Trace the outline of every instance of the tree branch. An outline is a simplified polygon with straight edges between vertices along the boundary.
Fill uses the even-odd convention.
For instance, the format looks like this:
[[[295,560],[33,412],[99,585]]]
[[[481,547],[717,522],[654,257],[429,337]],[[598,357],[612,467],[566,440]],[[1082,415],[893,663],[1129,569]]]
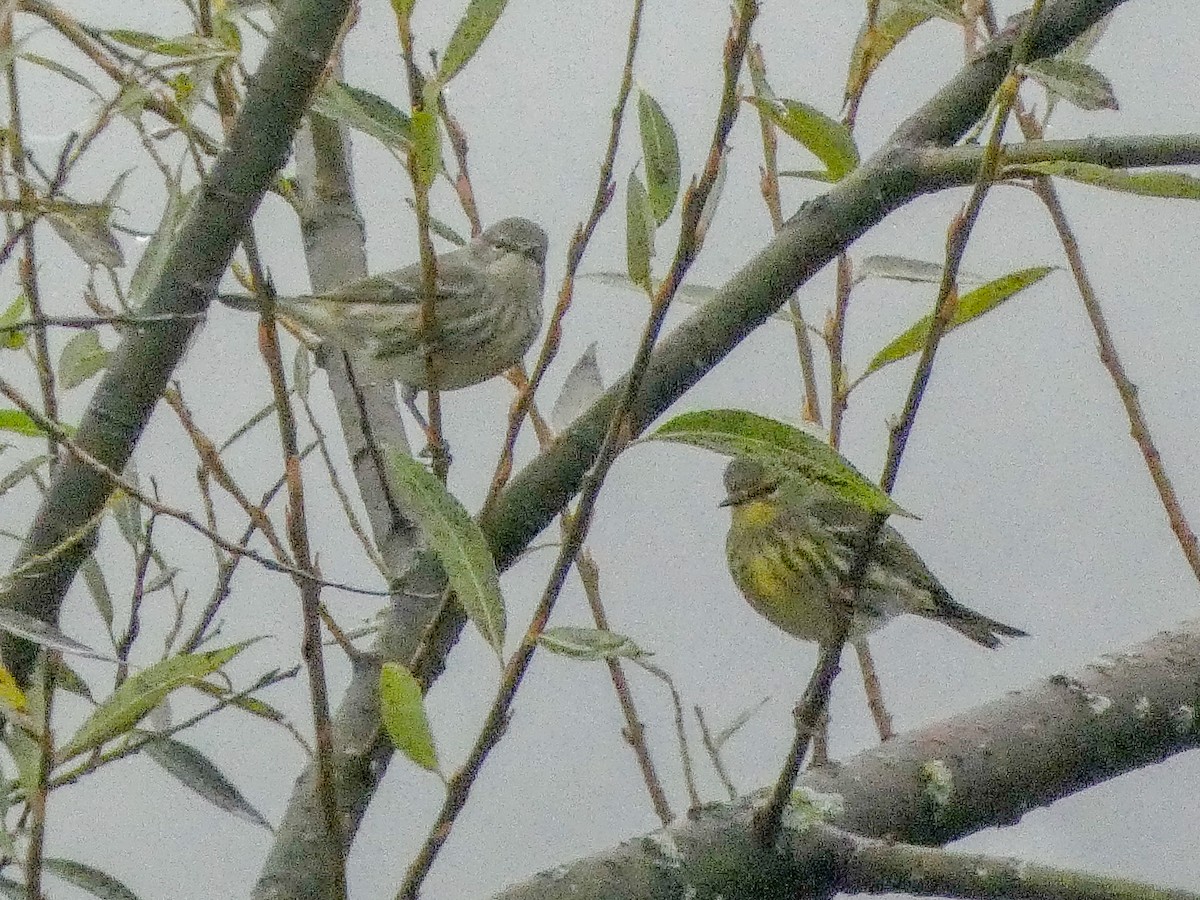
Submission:
[[[1016,823],[1026,812],[1130,771],[1200,745],[1200,620],[1192,620],[1141,644],[1101,657],[1076,673],[1058,675],[918,731],[907,733],[835,766],[811,770],[800,780],[800,790],[817,806],[833,807],[828,823],[858,836],[928,845],[943,844],[989,826]],[[710,805],[695,819],[622,844],[616,849],[537,876],[498,895],[506,900],[630,898],[693,895],[770,900],[810,895],[825,896],[840,887],[866,884],[861,862],[847,861],[843,841],[831,841],[824,829],[803,829],[800,808],[773,849],[763,850],[752,834],[752,814],[760,794],[731,805]]]

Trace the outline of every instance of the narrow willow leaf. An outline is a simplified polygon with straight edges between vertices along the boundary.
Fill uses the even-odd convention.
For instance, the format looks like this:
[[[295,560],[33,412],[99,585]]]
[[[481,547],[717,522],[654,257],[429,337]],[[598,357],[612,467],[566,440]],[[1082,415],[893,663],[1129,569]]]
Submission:
[[[836,182],[855,169],[859,161],[859,154],[851,133],[844,125],[809,105],[796,100],[784,99],[773,101],[755,97],[753,101],[784,132],[802,145],[825,165],[829,179]]]
[[[362,132],[378,140],[387,147],[398,150],[406,149],[412,142],[412,122],[407,114],[380,96],[369,91],[333,80],[327,80],[317,94],[311,106],[312,111]]]
[[[441,482],[418,462],[400,452],[390,455],[390,470],[394,487],[423,532],[441,563],[463,609],[498,655],[502,654],[506,625],[506,614],[494,561],[486,539],[478,525]]]
[[[696,225],[696,239],[702,245],[719,207],[725,186],[727,170],[727,162],[732,148],[726,146],[722,151],[718,161],[717,173],[710,191],[705,201]]]
[[[219,41],[199,34],[188,34],[176,37],[166,38],[145,32],[127,29],[113,29],[103,32],[109,37],[121,44],[149,53],[180,59],[211,56],[215,55],[232,58],[236,55]]]
[[[114,616],[112,598],[103,571],[92,554],[86,558],[80,568],[85,584],[97,609],[111,634]]]
[[[55,683],[55,687],[72,693],[87,700],[90,706],[95,706],[95,701],[91,689],[78,673],[65,663],[65,658],[60,656],[53,664]]]
[[[65,78],[86,89],[98,98],[102,98],[103,94],[85,77],[75,70],[57,60],[34,53],[21,53],[20,58],[49,70]]]
[[[432,184],[441,167],[441,155],[440,132],[436,114],[428,109],[414,111],[412,118],[412,158],[417,182],[426,187]]]
[[[145,536],[141,506],[139,502],[121,491],[115,493],[109,502],[112,509],[114,519],[120,532],[130,546],[136,549],[140,548]]]
[[[680,163],[677,139],[674,131],[662,108],[652,96],[643,90],[639,92],[638,115],[650,208],[657,224],[661,225],[670,215],[677,199],[680,185]]]
[[[1054,270],[1054,266],[1040,266],[1014,272],[991,281],[960,297],[953,316],[946,329],[946,333],[982,316],[1025,289],[1041,280]],[[927,315],[921,319],[879,351],[871,361],[863,374],[864,378],[887,365],[914,354],[921,352],[927,339],[933,316]]]
[[[147,581],[143,588],[143,593],[147,595],[162,589],[170,585],[181,570],[176,567],[170,567],[161,571],[155,576]]]
[[[558,430],[563,430],[585,409],[589,406],[603,393],[604,387],[597,360],[596,343],[591,342],[569,372],[551,410],[550,420],[553,427]]]
[[[189,745],[165,736],[157,736],[142,746],[142,751],[185,786],[216,807],[242,820],[269,830],[270,824],[224,775],[212,761]]]
[[[673,418],[642,440],[665,441],[686,444],[730,456],[744,456],[753,458],[786,476],[802,475],[826,486],[840,497],[872,512],[912,516],[824,441],[795,426],[743,410],[716,409],[683,413]]]
[[[60,749],[58,759],[63,761],[100,747],[108,741],[125,734],[174,691],[197,682],[219,669],[251,643],[247,641],[207,653],[181,654],[161,661],[127,679],[93,712],[67,744]]]
[[[112,659],[97,652],[90,647],[67,636],[55,626],[43,620],[11,608],[0,608],[0,629],[37,644],[65,653],[106,660]]]
[[[0,478],[0,497],[30,476],[39,468],[50,461],[49,455],[41,454],[23,462],[14,469]],[[0,410],[0,422],[2,422],[6,412],[12,411]]]
[[[914,30],[932,18],[946,19],[960,25],[964,24],[960,4],[952,0],[881,0],[873,29],[862,28],[852,51],[845,92],[846,97],[861,93],[861,89],[876,69],[898,44]]]
[[[383,725],[396,748],[412,761],[428,771],[441,774],[436,748],[425,709],[420,685],[408,670],[396,663],[389,662],[382,665],[380,676],[380,711]]]
[[[122,249],[108,225],[112,211],[111,207],[92,205],[80,205],[51,211],[46,217],[52,228],[77,256],[89,266],[113,269],[122,267],[125,261]]]
[[[226,686],[206,681],[200,681],[193,684],[194,689],[225,702],[229,705],[255,716],[273,722],[282,723],[287,721],[287,717],[277,709],[256,697],[249,696],[239,690],[241,696],[237,696]],[[285,672],[274,670],[261,677],[249,690],[258,690],[265,686],[294,677],[299,667],[295,667]]]
[[[7,431],[26,436],[39,436],[44,433],[34,420],[22,411],[13,409],[0,409],[0,431]]]
[[[650,260],[654,253],[654,237],[655,221],[647,193],[636,173],[630,174],[627,186],[627,225],[626,246],[628,277],[648,294],[652,291],[652,281]]]
[[[63,388],[69,390],[81,385],[101,371],[107,363],[110,354],[99,342],[98,332],[93,328],[76,333],[63,348],[58,361],[58,376]]]
[[[548,650],[556,654],[579,660],[588,660],[612,659],[620,657],[636,658],[646,654],[628,637],[604,629],[566,626],[545,629],[537,641]]]
[[[1126,170],[1110,168],[1095,164],[1071,162],[1042,162],[1005,167],[1004,177],[1035,174],[1061,177],[1082,183],[1130,194],[1162,198],[1195,200],[1200,199],[1200,178],[1179,172],[1155,171],[1132,173]]]
[[[871,277],[915,283],[930,283],[939,284],[942,278],[943,264],[894,255],[871,255],[854,265],[854,283],[857,284]],[[977,283],[984,280],[975,274],[961,271],[957,274],[960,283]]]
[[[769,702],[770,697],[763,697],[755,704],[742,710],[733,720],[716,734],[713,741],[715,747],[719,749],[742,728]]]
[[[169,186],[168,200],[158,227],[150,238],[130,279],[129,292],[129,304],[135,308],[140,307],[148,297],[153,285],[157,282],[168,255],[175,244],[179,229],[200,193],[196,187],[181,195],[174,186]]]
[[[25,316],[28,304],[25,294],[20,294],[0,315],[0,327],[14,325],[21,321]],[[0,330],[0,347],[7,349],[21,349],[25,344],[25,334],[19,330]]]
[[[94,895],[102,900],[138,900],[138,896],[117,879],[98,869],[76,861],[60,858],[46,858],[43,863],[45,870],[59,878]]]
[[[440,84],[445,85],[470,61],[489,34],[507,4],[507,0],[471,0],[465,13],[459,22],[442,55],[436,79]]]
[[[1081,61],[1052,57],[1031,62],[1025,67],[1028,75],[1049,91],[1081,109],[1088,111],[1119,109],[1111,81],[1096,68]]]

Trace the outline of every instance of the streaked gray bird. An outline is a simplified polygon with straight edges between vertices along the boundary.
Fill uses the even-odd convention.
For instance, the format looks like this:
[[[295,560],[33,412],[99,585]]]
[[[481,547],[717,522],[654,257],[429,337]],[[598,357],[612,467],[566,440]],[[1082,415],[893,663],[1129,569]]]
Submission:
[[[479,384],[520,363],[540,330],[548,237],[541,227],[527,219],[515,217],[496,222],[467,245],[437,256],[435,323],[432,335],[421,334],[422,273],[419,262],[394,271],[363,278],[323,294],[275,298],[281,314],[300,323],[339,348],[367,355],[374,370],[401,383],[403,400],[424,428],[426,424],[414,401],[418,392],[430,388],[425,352],[432,355],[435,387],[442,392]],[[259,310],[256,297],[221,295],[221,302],[236,309]]]
[[[750,458],[734,458],[723,474],[727,497],[720,505],[733,508],[726,548],[732,578],[753,609],[782,630],[805,641],[830,641],[838,621],[832,606],[846,582],[872,514],[801,475],[785,479]],[[981,614],[955,601],[895,528],[884,525],[852,607],[850,638],[862,636],[902,613],[913,614],[945,624],[986,648],[999,647],[1001,637],[1027,636],[1025,632]]]

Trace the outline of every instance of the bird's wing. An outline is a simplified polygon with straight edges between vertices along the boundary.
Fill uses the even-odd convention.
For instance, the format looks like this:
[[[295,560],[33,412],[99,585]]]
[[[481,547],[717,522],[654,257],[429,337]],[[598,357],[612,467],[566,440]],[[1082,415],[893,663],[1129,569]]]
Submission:
[[[335,303],[419,304],[423,294],[421,268],[418,263],[403,268],[363,278],[320,295],[320,299],[328,300]],[[478,297],[486,287],[485,270],[471,259],[469,250],[463,249],[438,257],[435,299],[441,304],[465,297]]]

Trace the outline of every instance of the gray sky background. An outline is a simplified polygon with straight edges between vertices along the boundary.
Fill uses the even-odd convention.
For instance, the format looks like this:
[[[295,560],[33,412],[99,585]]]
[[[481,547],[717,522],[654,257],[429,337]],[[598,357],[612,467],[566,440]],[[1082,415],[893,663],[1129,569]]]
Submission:
[[[898,480],[897,499],[923,518],[899,526],[959,600],[1034,635],[992,654],[926,621],[896,621],[871,641],[898,729],[914,728],[1133,642],[1196,612],[1197,591],[1165,521],[1067,273],[1057,272],[996,313],[945,341]],[[603,494],[591,538],[614,628],[635,638],[717,724],[766,696],[771,700],[727,747],[730,771],[743,792],[772,780],[790,736],[790,709],[814,662],[815,650],[775,631],[744,604],[725,571],[719,458],[679,447],[636,446],[618,462]],[[558,287],[567,239],[589,204],[620,69],[629,3],[550,4],[514,0],[487,44],[452,86],[447,99],[471,137],[471,172],[485,222],[516,214],[538,219],[552,235],[548,299]],[[427,884],[428,897],[470,897],[655,828],[602,668],[538,654],[512,721]],[[1185,510],[1200,511],[1195,351],[1200,319],[1195,293],[1195,244],[1200,206],[1060,187],[1113,331]],[[96,864],[145,897],[202,898],[246,895],[271,840],[265,832],[212,811],[146,760],[126,761],[51,798],[50,853]],[[1196,809],[1177,802],[1200,786],[1200,756],[1189,754],[1026,816],[1017,826],[973,836],[963,846],[1196,888]],[[1121,8],[1092,59],[1114,82],[1121,113],[1083,113],[1062,104],[1050,136],[1195,131],[1200,99],[1200,47],[1192,2],[1136,0]],[[679,133],[685,178],[700,165],[710,137],[728,15],[726,2],[649,2],[636,80],[658,100]],[[776,92],[837,114],[860,5],[767,3],[756,29]],[[250,317],[215,309],[178,376],[202,427],[218,439],[230,433],[269,396]],[[442,796],[439,782],[397,758],[373,806],[350,861],[354,897],[390,897]],[[800,381],[789,327],[768,322],[686,396],[674,410],[735,406],[786,419],[798,416]],[[933,22],[904,44],[877,74],[860,110],[858,140],[865,155],[961,64],[961,37],[950,24]],[[185,737],[217,762],[272,821],[278,821],[303,754],[290,738],[230,712]],[[758,191],[758,123],[746,108],[736,128],[723,203],[691,281],[717,286],[769,239],[770,224]],[[628,366],[646,311],[639,296],[583,280],[541,402],[547,412],[569,366],[592,340],[608,381]],[[244,564],[227,608],[223,642],[268,633],[233,669],[245,677],[296,658],[298,603],[291,581]],[[1029,193],[1009,188],[992,191],[963,266],[985,277],[1063,259],[1042,209]],[[355,136],[355,165],[372,271],[395,268],[416,258],[407,176],[379,145]],[[475,509],[491,472],[511,390],[499,381],[445,397],[454,492]],[[461,761],[495,688],[496,659],[470,630],[428,700],[445,765]],[[930,288],[870,281],[854,294],[847,356],[852,372],[930,306]],[[98,199],[116,174],[132,166],[124,222],[151,231],[163,202],[157,175],[120,127],[68,188],[77,199]],[[867,474],[880,472],[888,418],[900,410],[913,367],[904,362],[871,379],[852,396],[843,450]],[[389,4],[369,1],[346,49],[346,80],[402,104],[405,95]],[[953,191],[910,204],[863,238],[851,251],[941,259],[946,223],[966,195]],[[381,587],[344,525],[318,464],[305,468],[315,546],[327,577]],[[21,69],[34,151],[48,164],[68,131],[87,123],[88,97],[37,70]],[[158,413],[135,458],[172,504],[197,508],[193,455],[172,414]],[[264,256],[281,293],[307,287],[296,222],[282,202],[266,200],[255,223]],[[636,672],[632,677],[656,759],[677,811],[686,808],[665,691]],[[635,117],[626,125],[616,173],[619,193],[586,258],[584,270],[624,269],[624,181],[640,156]],[[47,229],[38,235],[49,312],[79,312],[84,268]],[[833,697],[833,752],[845,756],[875,741],[854,665],[848,665]],[[194,600],[208,596],[212,559],[199,536],[165,522],[158,533]],[[72,12],[95,25],[173,32],[164,4],[76,2]],[[503,577],[511,629],[524,628],[554,553],[540,550]],[[278,445],[270,422],[242,445],[234,466],[256,494],[278,471]],[[443,47],[462,4],[418,4],[418,46]],[[63,625],[67,633],[98,644],[103,630],[82,586],[75,586]],[[105,532],[101,550],[115,595],[127,588],[132,564],[116,532]],[[376,600],[327,592],[324,598],[348,627],[370,619]],[[825,271],[801,292],[803,311],[818,324],[831,301],[832,272]],[[141,661],[152,661],[171,610],[163,593],[147,616]],[[0,523],[22,533],[35,498],[26,490],[0,500]],[[310,732],[303,679],[268,696]],[[587,624],[583,593],[570,581],[553,623]],[[337,423],[321,375],[311,396],[343,467]],[[810,182],[784,183],[785,215],[820,189]],[[91,386],[68,394],[63,418],[77,420]],[[723,796],[704,760],[697,764],[706,800]],[[41,29],[28,48],[54,56],[63,46]],[[461,226],[452,197],[441,188],[434,209]],[[660,273],[678,227],[674,218],[660,233]],[[805,153],[784,144],[780,167],[805,167]],[[339,698],[347,667],[334,664],[332,697]],[[105,679],[105,666],[81,662],[80,671]],[[243,527],[227,506],[226,533]],[[82,710],[64,702],[60,722]],[[132,264],[140,245],[124,240]]]

